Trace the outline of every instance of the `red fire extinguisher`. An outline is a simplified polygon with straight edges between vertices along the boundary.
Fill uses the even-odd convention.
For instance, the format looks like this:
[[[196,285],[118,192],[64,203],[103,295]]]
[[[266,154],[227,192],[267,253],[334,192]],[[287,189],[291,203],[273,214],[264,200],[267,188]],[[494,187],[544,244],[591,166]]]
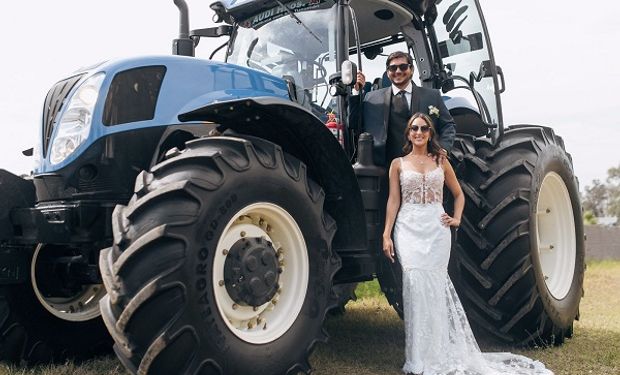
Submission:
[[[329,113],[327,114],[328,118],[326,124],[327,128],[329,129],[339,142],[343,147],[344,145],[344,139],[343,132],[344,128],[342,123],[339,123],[337,118],[336,117],[335,113]]]

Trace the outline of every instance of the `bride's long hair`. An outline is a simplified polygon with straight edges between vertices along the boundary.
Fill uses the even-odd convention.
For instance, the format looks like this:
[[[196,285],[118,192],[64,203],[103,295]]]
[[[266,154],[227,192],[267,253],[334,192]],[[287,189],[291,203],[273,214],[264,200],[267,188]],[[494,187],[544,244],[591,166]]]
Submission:
[[[429,141],[427,144],[427,152],[433,156],[437,163],[439,163],[442,148],[438,142],[435,129],[433,122],[429,116],[425,114],[420,112],[415,112],[412,116],[408,121],[404,134],[405,142],[403,149],[405,155],[410,153],[413,149],[413,145],[408,136],[414,120],[420,117],[429,127]]]

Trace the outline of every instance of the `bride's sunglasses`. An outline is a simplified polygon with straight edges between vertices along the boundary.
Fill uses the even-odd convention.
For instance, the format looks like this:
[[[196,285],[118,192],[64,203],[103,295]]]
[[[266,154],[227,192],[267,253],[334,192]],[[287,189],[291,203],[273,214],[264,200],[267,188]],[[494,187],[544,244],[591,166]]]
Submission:
[[[423,133],[425,133],[429,132],[430,128],[430,126],[426,125],[420,126],[416,125],[412,125],[409,130],[415,133],[419,130]]]
[[[397,71],[397,69],[399,69],[403,72],[407,71],[411,66],[411,64],[396,64],[392,65],[389,65],[386,69],[393,73]]]

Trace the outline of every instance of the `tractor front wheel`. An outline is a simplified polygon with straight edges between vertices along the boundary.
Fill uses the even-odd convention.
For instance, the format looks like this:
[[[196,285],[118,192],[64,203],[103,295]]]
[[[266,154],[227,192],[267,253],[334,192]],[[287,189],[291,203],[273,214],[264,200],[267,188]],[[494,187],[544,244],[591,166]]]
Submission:
[[[322,328],[326,313],[337,302],[332,289],[333,276],[340,266],[340,260],[330,247],[336,229],[334,221],[323,212],[324,192],[307,178],[305,166],[273,144],[259,139],[249,140],[225,137],[212,137],[188,142],[184,151],[139,175],[134,196],[126,207],[118,206],[114,214],[114,246],[101,252],[100,264],[108,295],[101,303],[103,317],[116,343],[114,351],[131,372],[154,374],[281,374],[309,371],[308,356],[315,344],[328,338]]]

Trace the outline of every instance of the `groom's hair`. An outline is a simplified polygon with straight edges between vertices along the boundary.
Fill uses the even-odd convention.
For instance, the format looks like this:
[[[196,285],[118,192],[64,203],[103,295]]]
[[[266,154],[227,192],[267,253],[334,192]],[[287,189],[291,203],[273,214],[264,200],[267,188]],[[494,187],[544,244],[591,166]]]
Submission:
[[[386,61],[386,69],[390,64],[390,63],[393,59],[400,58],[406,58],[408,62],[412,67],[413,65],[413,59],[411,55],[405,52],[401,51],[395,51],[389,55]]]

